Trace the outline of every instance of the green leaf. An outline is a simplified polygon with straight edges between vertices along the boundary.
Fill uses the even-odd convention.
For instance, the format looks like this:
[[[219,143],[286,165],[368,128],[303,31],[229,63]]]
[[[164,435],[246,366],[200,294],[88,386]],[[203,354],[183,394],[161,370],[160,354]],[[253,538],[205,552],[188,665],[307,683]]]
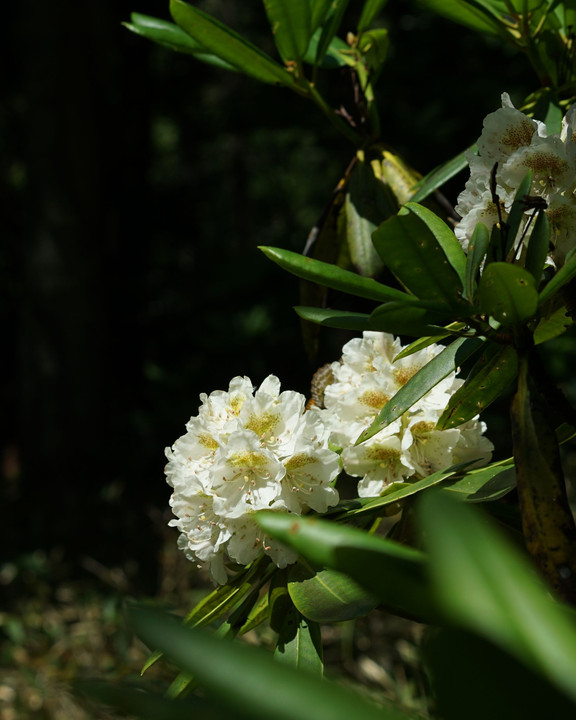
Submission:
[[[478,634],[494,643],[545,677],[575,701],[576,699],[576,624],[560,605],[554,601],[524,557],[470,506],[452,501],[443,494],[434,492],[422,495],[420,503],[420,519],[430,558],[430,567],[437,600],[449,622]]]
[[[301,614],[310,620],[321,623],[341,622],[364,616],[378,605],[378,599],[366,591],[354,581],[344,574],[331,570],[315,571],[300,564],[290,567],[289,574],[288,590],[294,604]]]
[[[506,222],[503,228],[505,238],[504,257],[510,260],[509,254],[512,252],[515,245],[515,240],[522,220],[525,216],[526,206],[524,200],[527,195],[530,195],[530,191],[532,184],[533,176],[531,171],[528,171],[522,180],[516,191],[514,199]]]
[[[290,641],[282,643],[282,651],[276,650],[275,655],[276,659],[297,669],[322,676],[323,672],[322,653],[322,643],[320,629],[318,624],[305,618],[293,607],[292,612],[295,618],[295,632]]]
[[[324,567],[346,574],[370,593],[378,597],[389,609],[399,614],[422,619],[431,619],[435,613],[427,587],[424,555],[418,551],[395,542],[359,530],[323,520],[260,510],[254,517],[267,534],[289,546],[305,558],[316,568]]]
[[[377,498],[357,498],[342,502],[329,510],[330,515],[338,520],[356,518],[363,515],[380,513],[385,507],[392,505],[449,479],[466,467],[470,465],[470,462],[465,462],[444,470],[436,472],[424,478],[414,482],[391,483]]]
[[[328,327],[359,331],[372,329],[370,322],[370,315],[360,313],[322,308],[295,306],[294,309],[302,319]]]
[[[466,256],[460,243],[456,237],[453,230],[437,215],[427,208],[412,201],[406,205],[428,228],[431,232],[444,252],[448,261],[457,274],[460,279],[461,286],[465,284],[466,270]]]
[[[368,29],[376,17],[381,11],[386,4],[388,0],[365,0],[364,6],[358,24],[357,31],[358,35],[362,33]]]
[[[311,37],[307,51],[302,59],[305,62],[311,65],[316,65],[324,69],[332,69],[347,66],[353,66],[354,60],[350,52],[350,48],[344,41],[337,37],[333,38],[324,55],[321,62],[316,63],[318,45],[321,37],[322,31],[318,28]]]
[[[517,376],[518,358],[515,349],[511,346],[498,346],[490,343],[483,351],[466,381],[450,398],[448,405],[437,422],[437,429],[442,430],[455,427],[470,420],[481,412],[501,395]]]
[[[554,295],[576,275],[576,249],[573,249],[567,256],[564,264],[546,285],[540,293],[539,300],[540,306]]]
[[[389,424],[402,415],[436,385],[451,373],[457,370],[463,362],[473,355],[482,345],[483,341],[478,338],[460,338],[450,344],[417,372],[396,394],[384,407],[375,419],[370,427],[363,432],[357,442],[358,444],[372,437]]]
[[[390,288],[370,278],[365,278],[355,273],[343,269],[333,264],[313,259],[294,252],[277,248],[260,246],[260,250],[270,259],[278,264],[282,268],[303,279],[321,284],[330,288],[354,295],[382,302],[394,300],[416,305],[423,305],[418,299],[404,292]]]
[[[400,334],[419,337],[438,334],[450,320],[450,315],[439,313],[419,307],[409,306],[400,302],[389,302],[378,307],[369,315],[371,329],[399,335]]]
[[[416,191],[412,197],[412,201],[418,203],[426,198],[458,173],[468,166],[468,162],[466,154],[475,150],[477,146],[474,145],[462,152],[449,161],[434,169],[416,183],[415,187]]]
[[[538,305],[538,295],[535,285],[534,277],[527,271],[519,266],[501,262],[495,262],[486,266],[483,273],[479,284],[478,297],[481,313],[490,315],[504,325],[516,325],[524,322],[535,315]]]
[[[123,23],[126,28],[135,33],[172,50],[193,55],[199,60],[235,72],[239,71],[236,67],[209,53],[204,46],[194,40],[179,27],[173,23],[149,16],[137,13],[131,13],[131,23]]]
[[[534,344],[538,345],[562,334],[574,323],[573,319],[567,314],[567,310],[565,306],[561,306],[555,310],[547,317],[542,318],[538,324],[534,332]]]
[[[308,0],[263,0],[265,8],[272,30],[277,49],[284,62],[300,62],[307,50],[311,34],[311,19],[310,4]]]
[[[470,3],[459,0],[421,0],[422,4],[440,15],[465,26],[481,32],[485,32],[491,34],[502,34],[497,20],[474,6]]]
[[[477,279],[480,268],[485,257],[490,243],[490,233],[483,223],[478,223],[475,227],[469,245],[467,257],[466,268],[465,295],[472,302],[477,288]]]
[[[175,22],[191,37],[206,48],[209,52],[234,66],[244,73],[266,83],[279,84],[295,88],[293,76],[271,58],[231,29],[202,11],[180,0],[170,0],[170,11]]]
[[[324,24],[317,49],[316,60],[316,64],[321,64],[325,54],[335,36],[338,32],[339,28],[348,4],[349,0],[332,0],[330,12]]]
[[[438,309],[454,309],[462,307],[462,283],[458,274],[450,263],[446,253],[423,217],[430,222],[429,211],[422,212],[414,203],[407,203],[397,215],[383,222],[373,235],[374,245],[387,266],[404,286],[418,297],[435,303]]]
[[[343,211],[344,215],[343,222],[346,241],[351,261],[356,271],[365,276],[373,277],[379,274],[383,268],[382,260],[376,251],[372,242],[372,235],[382,220],[396,214],[398,210],[398,204],[390,188],[375,176],[372,166],[359,158],[356,163],[352,172],[345,200]]]
[[[355,693],[310,674],[299,671],[284,664],[271,661],[269,652],[220,639],[204,631],[185,628],[168,616],[142,608],[135,608],[130,613],[132,623],[139,636],[148,644],[161,647],[177,665],[196,677],[215,704],[231,713],[230,717],[235,717],[238,712],[253,719],[300,720],[309,716],[310,708],[314,708],[314,720],[348,720],[352,717],[362,716],[362,720],[406,720],[411,716],[390,705],[376,707]]]
[[[332,0],[311,0],[311,22],[312,30],[316,31],[320,26],[324,24],[327,15],[332,3]]]
[[[403,350],[394,357],[393,362],[402,358],[407,357],[431,345],[439,342],[444,339],[451,337],[459,331],[465,329],[466,324],[462,322],[456,322],[448,324],[445,328],[446,331],[438,335],[427,337],[419,338],[403,348]]]
[[[532,232],[529,236],[525,265],[526,270],[532,274],[536,283],[536,288],[540,284],[545,263],[548,254],[550,234],[550,227],[548,219],[544,212],[539,212]]]
[[[455,498],[469,502],[491,502],[501,498],[516,487],[516,480],[514,462],[508,461],[503,463],[495,463],[483,468],[470,471],[461,478],[454,481],[448,480],[443,487],[447,493],[453,494]]]

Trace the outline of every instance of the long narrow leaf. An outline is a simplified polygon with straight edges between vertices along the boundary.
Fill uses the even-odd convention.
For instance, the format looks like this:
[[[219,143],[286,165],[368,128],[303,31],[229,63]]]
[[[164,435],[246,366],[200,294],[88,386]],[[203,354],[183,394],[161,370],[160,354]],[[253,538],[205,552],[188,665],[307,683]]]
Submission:
[[[554,295],[576,275],[576,250],[572,250],[567,256],[563,265],[543,289],[540,294],[539,299],[539,304],[541,305]]]
[[[365,278],[353,272],[345,270],[335,265],[307,257],[294,252],[277,248],[260,246],[260,250],[270,259],[284,269],[301,278],[337,290],[361,297],[383,302],[394,300],[414,305],[423,306],[422,302],[417,298],[401,291],[386,286],[370,278]]]
[[[357,444],[369,439],[399,417],[436,385],[482,347],[482,340],[478,338],[460,338],[450,344],[417,372],[396,394],[384,407],[369,427],[359,437]]]
[[[302,59],[307,50],[311,34],[311,19],[310,4],[308,0],[264,0],[264,4],[272,30],[274,38],[279,54],[286,63],[291,62],[299,63]]]
[[[416,191],[411,198],[413,202],[420,202],[431,194],[459,172],[468,166],[467,153],[475,150],[476,146],[472,146],[459,154],[449,161],[434,169],[420,180],[415,186]]]
[[[370,315],[354,312],[311,307],[295,306],[294,309],[301,319],[328,327],[359,331],[368,330],[373,329],[370,320]]]
[[[200,44],[206,47],[208,51],[236,67],[241,71],[263,82],[283,85],[294,88],[295,84],[293,76],[266,54],[243,38],[237,33],[211,16],[180,0],[170,0],[170,11],[175,22],[189,35]]]
[[[168,656],[180,667],[197,677],[215,704],[226,709],[235,717],[240,711],[245,717],[282,720],[301,720],[308,717],[313,707],[315,720],[347,720],[360,714],[364,720],[407,720],[410,715],[388,705],[378,708],[351,691],[280,663],[272,662],[267,652],[217,638],[204,631],[183,628],[170,617],[142,608],[131,610],[130,616],[137,633],[148,644],[161,646]]]

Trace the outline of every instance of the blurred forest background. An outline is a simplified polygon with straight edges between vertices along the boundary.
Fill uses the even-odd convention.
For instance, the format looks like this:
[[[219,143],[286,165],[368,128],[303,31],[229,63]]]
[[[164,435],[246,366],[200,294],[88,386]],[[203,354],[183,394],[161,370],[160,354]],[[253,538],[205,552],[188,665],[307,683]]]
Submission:
[[[0,319],[2,323],[0,541],[0,586],[5,638],[25,643],[27,629],[13,621],[25,598],[53,602],[62,584],[77,581],[100,591],[143,597],[162,592],[164,547],[176,541],[176,531],[167,530],[169,489],[163,476],[164,448],[183,433],[185,421],[197,410],[199,393],[226,388],[233,375],[247,375],[256,383],[275,372],[285,387],[307,393],[312,372],[301,345],[299,321],[290,307],[298,302],[298,282],[267,261],[256,248],[261,243],[299,251],[353,155],[353,148],[330,128],[317,109],[290,93],[214,68],[148,43],[120,25],[134,11],[169,19],[166,0],[61,0],[57,4],[22,0],[4,7],[0,49],[3,72],[0,109],[0,213],[3,239],[0,251]],[[436,17],[409,0],[390,0],[380,21],[390,30],[391,54],[378,85],[383,139],[423,174],[472,144],[480,134],[482,117],[500,106],[500,92],[509,91],[516,103],[537,86],[527,62],[498,44]],[[196,3],[274,55],[262,3],[237,0],[204,0]],[[327,75],[340,102],[351,87],[345,72]],[[445,189],[452,203],[466,180],[463,173]],[[15,660],[4,652],[0,665]],[[195,572],[188,563],[179,572]]]

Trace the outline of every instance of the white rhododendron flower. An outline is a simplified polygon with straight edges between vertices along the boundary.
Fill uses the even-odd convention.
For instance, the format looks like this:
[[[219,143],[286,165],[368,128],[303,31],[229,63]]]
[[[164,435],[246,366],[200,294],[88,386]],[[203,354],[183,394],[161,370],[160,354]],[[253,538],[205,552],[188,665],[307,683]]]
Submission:
[[[422,367],[444,348],[435,344],[394,362],[394,358],[402,349],[400,341],[388,333],[364,332],[363,337],[353,339],[344,346],[341,361],[332,363],[331,368],[333,380],[324,390],[324,408],[321,412],[331,429],[331,441],[342,449],[341,457],[344,470],[351,476],[360,478],[358,492],[361,497],[377,496],[392,483],[421,478],[460,462],[473,461],[483,464],[490,459],[493,447],[491,442],[483,436],[486,425],[475,418],[453,429],[436,430],[436,424],[451,396],[463,383],[453,373],[439,383],[404,414],[370,439],[356,446],[355,443],[362,431],[369,427],[377,414],[387,401]]]
[[[456,210],[463,218],[454,231],[466,251],[476,224],[481,221],[490,231],[499,220],[498,208],[494,200],[491,184],[491,175],[497,162],[495,191],[499,201],[501,219],[506,222],[518,186],[529,170],[533,175],[532,186],[527,194],[541,199],[551,226],[551,248],[549,261],[558,267],[562,265],[568,252],[576,246],[576,194],[576,106],[571,107],[564,117],[560,133],[548,134],[545,124],[530,118],[513,106],[507,93],[502,94],[502,107],[486,117],[481,135],[477,142],[478,154],[469,152],[467,158],[470,168],[470,177],[458,199]],[[528,221],[534,210],[527,207],[520,229],[519,237],[527,238],[532,228]]]
[[[328,432],[323,415],[316,409],[305,411],[305,396],[293,391],[280,392],[279,379],[271,375],[255,391],[248,377],[236,377],[230,383],[229,389],[201,395],[199,412],[186,424],[186,433],[165,451],[168,461],[165,471],[168,483],[174,488],[170,503],[176,518],[169,523],[181,532],[178,543],[191,561],[208,565],[215,582],[224,583],[228,579],[224,563],[228,559],[244,566],[266,552],[280,568],[295,561],[296,554],[263,535],[253,518],[255,512],[264,509],[301,514],[311,509],[321,513],[338,502],[338,493],[331,485],[340,471],[339,455],[328,448]]]

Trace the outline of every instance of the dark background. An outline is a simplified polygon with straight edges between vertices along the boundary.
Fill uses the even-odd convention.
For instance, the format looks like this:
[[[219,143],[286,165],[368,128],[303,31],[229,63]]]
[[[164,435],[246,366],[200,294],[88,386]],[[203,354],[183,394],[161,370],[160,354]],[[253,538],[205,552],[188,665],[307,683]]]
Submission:
[[[186,420],[197,411],[199,393],[226,388],[233,375],[248,375],[256,384],[274,372],[286,387],[306,393],[312,371],[301,348],[299,322],[290,307],[298,302],[298,282],[267,261],[256,248],[260,243],[299,250],[352,156],[354,148],[333,132],[317,109],[289,92],[219,70],[155,46],[121,26],[132,10],[169,19],[165,0],[63,0],[53,3],[24,0],[4,7],[0,48],[3,77],[0,108],[0,214],[3,240],[0,248],[1,416],[0,563],[17,565],[39,550],[70,575],[86,573],[86,560],[127,567],[134,591],[154,594],[159,550],[158,516],[165,512],[170,491],[163,476],[163,449],[183,433]],[[384,139],[424,174],[477,140],[483,116],[500,106],[500,93],[507,89],[518,103],[536,84],[524,58],[418,9],[414,3],[391,0],[381,21],[390,30],[393,49],[378,86]],[[262,4],[240,0],[208,0],[196,3],[274,54]],[[335,71],[328,80],[335,98],[348,91],[348,79]],[[463,174],[445,190],[453,203],[465,180]],[[358,4],[353,2],[343,30],[352,30]]]

